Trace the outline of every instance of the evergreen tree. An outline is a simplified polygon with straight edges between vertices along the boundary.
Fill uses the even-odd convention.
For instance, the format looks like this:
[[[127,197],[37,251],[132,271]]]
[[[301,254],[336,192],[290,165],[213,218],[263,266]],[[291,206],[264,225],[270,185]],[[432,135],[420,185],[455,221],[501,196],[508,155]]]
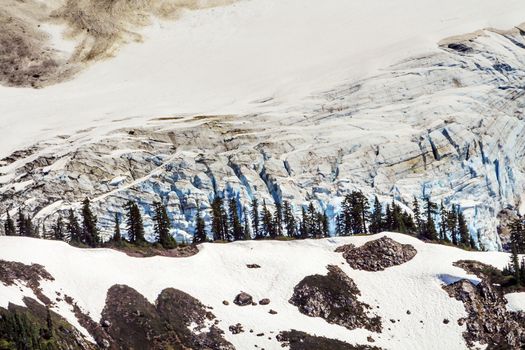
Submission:
[[[69,211],[68,218],[66,226],[66,230],[69,235],[70,242],[71,241],[76,243],[80,243],[81,237],[81,231],[79,223],[77,218],[72,208]]]
[[[370,233],[374,233],[373,234],[382,232],[383,226],[383,220],[382,207],[379,201],[377,196],[375,196],[373,209],[371,217],[370,228],[369,226]]]
[[[274,238],[276,237],[276,233],[274,225],[274,221],[271,213],[268,209],[266,205],[266,204],[265,200],[263,203],[263,207],[261,220],[262,226],[262,232],[263,232],[265,236],[271,236],[269,237]]]
[[[252,209],[251,211],[252,231],[256,239],[262,238],[262,236],[260,232],[260,219],[259,206],[257,198],[253,197],[251,205]]]
[[[7,211],[6,220],[4,224],[4,230],[6,235],[9,236],[15,236],[16,234],[16,229],[14,221],[11,217],[9,211]]]
[[[310,232],[308,230],[308,216],[304,207],[302,207],[300,229],[300,237],[303,239],[305,239],[309,237],[310,236]]]
[[[158,242],[163,248],[168,249],[174,249],[177,245],[176,241],[171,234],[172,225],[167,212],[166,206],[159,202],[154,202],[154,215],[153,219],[154,223],[154,232]]]
[[[212,230],[215,241],[225,241],[229,240],[228,218],[226,212],[224,208],[224,202],[221,197],[217,196],[212,203]]]
[[[288,201],[284,201],[283,206],[283,218],[287,236],[291,237],[295,237],[297,235],[296,230],[297,223],[291,206],[289,202]]]
[[[65,229],[62,217],[59,216],[56,222],[52,227],[53,235],[53,239],[58,240],[65,240]],[[44,232],[45,234],[45,230],[43,230]]]
[[[444,241],[447,236],[449,216],[449,212],[446,209],[444,205],[443,201],[441,201],[440,208],[440,221],[439,240]]]
[[[431,202],[430,198],[427,198],[426,203],[426,209],[425,207],[427,219],[425,225],[424,238],[429,239],[427,240],[433,241],[437,240],[437,234],[435,225],[433,217],[436,213],[436,211],[437,207],[435,203]]]
[[[385,219],[384,226],[384,230],[389,231],[394,231],[394,227],[395,225],[394,220],[393,211],[390,206],[390,204],[387,204],[385,212]]]
[[[146,242],[145,237],[145,233],[143,225],[143,220],[138,205],[134,201],[130,200],[126,205],[126,221],[127,237],[130,243],[137,244],[143,244]]]
[[[315,224],[319,222],[318,219],[318,214],[312,202],[310,202],[310,203],[307,210],[307,220],[306,224],[308,232],[309,232],[309,236],[312,237],[316,238],[321,236],[321,233],[318,226]]]
[[[473,247],[472,246],[472,238],[471,238],[469,230],[467,226],[465,218],[463,213],[459,211],[459,207],[457,213],[458,221],[458,233],[461,239],[461,243],[465,246],[475,248]]]
[[[325,211],[321,216],[321,227],[322,237],[328,237],[330,236],[329,231],[329,220],[328,216]]]
[[[414,196],[412,208],[413,213],[414,217],[414,221],[416,229],[417,234],[420,236],[422,235],[424,230],[424,226],[420,207],[418,199]]]
[[[231,231],[230,236],[233,237],[233,240],[244,240],[244,232],[243,227],[241,223],[237,201],[234,197],[229,199],[229,226]]]
[[[207,237],[204,218],[202,217],[201,210],[199,203],[197,203],[197,211],[195,219],[195,230],[193,243],[198,244],[203,243],[207,241]]]
[[[244,223],[243,227],[243,231],[244,239],[247,240],[251,240],[250,223],[250,219],[248,213],[247,208],[243,206],[243,223]]]
[[[447,224],[449,235],[450,233],[451,240],[454,245],[458,245],[460,242],[461,238],[459,233],[458,224],[458,210],[457,210],[455,205],[452,205],[452,206],[451,210],[447,212]]]
[[[96,226],[97,224],[97,218],[92,212],[90,206],[90,201],[87,197],[83,202],[82,213],[83,220],[82,231],[84,243],[91,247],[95,247],[99,243],[98,230]]]
[[[18,211],[17,225],[18,233],[21,236],[29,236],[29,230],[27,226],[28,221],[24,213],[23,213],[21,208],[19,208]]]
[[[121,242],[122,238],[120,227],[120,222],[118,213],[115,213],[114,218],[114,234],[112,240],[117,243],[120,242]]]
[[[517,254],[525,254],[525,227],[522,218],[517,218],[511,222],[510,227],[510,242],[512,249],[515,249]]]
[[[282,236],[283,234],[283,212],[281,203],[276,202],[275,204],[274,219],[274,228],[277,236]]]

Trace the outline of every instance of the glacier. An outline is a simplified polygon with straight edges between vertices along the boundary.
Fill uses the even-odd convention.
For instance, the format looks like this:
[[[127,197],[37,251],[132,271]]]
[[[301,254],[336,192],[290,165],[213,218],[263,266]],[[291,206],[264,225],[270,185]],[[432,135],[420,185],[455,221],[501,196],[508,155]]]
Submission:
[[[339,212],[341,199],[348,191],[359,190],[371,198],[375,194],[384,202],[394,200],[409,207],[414,196],[460,206],[470,224],[471,235],[479,238],[486,249],[495,250],[502,248],[507,237],[498,234],[499,214],[505,210],[524,212],[523,109],[525,90],[525,25],[508,30],[487,29],[441,41],[439,49],[405,59],[363,79],[349,81],[311,95],[300,107],[277,103],[271,98],[253,101],[252,113],[215,114],[172,114],[100,120],[85,129],[59,134],[54,133],[5,157],[0,164],[0,211],[10,210],[13,216],[19,206],[33,215],[37,225],[49,227],[61,211],[78,207],[84,197],[91,197],[103,231],[108,236],[112,229],[114,212],[120,212],[128,199],[137,200],[144,212],[146,229],[152,228],[150,217],[152,202],[160,199],[167,205],[179,239],[183,240],[192,235],[197,203],[205,210],[208,221],[210,202],[215,195],[235,196],[240,204],[247,206],[253,197],[269,204],[286,199],[293,203],[296,209],[311,202],[333,218]]]

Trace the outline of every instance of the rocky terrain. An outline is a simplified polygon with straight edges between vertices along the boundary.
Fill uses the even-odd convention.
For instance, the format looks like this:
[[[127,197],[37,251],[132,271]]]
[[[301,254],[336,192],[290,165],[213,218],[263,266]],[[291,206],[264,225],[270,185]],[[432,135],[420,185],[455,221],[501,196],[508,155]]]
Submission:
[[[493,283],[488,275],[479,272],[480,268],[487,271],[492,267],[477,263],[472,270],[472,263],[459,262],[459,266],[466,268],[472,272],[476,271],[483,280],[476,284],[468,280],[461,280],[445,287],[450,296],[462,302],[467,312],[467,316],[458,320],[458,325],[466,324],[465,338],[469,347],[473,348],[476,343],[486,345],[488,349],[522,349],[525,345],[525,312],[510,312],[506,307],[507,301],[504,296],[504,292],[501,285]]]
[[[344,246],[336,248],[336,252],[341,252],[349,265],[355,269],[370,271],[382,271],[387,268],[405,263],[413,258],[417,253],[413,246],[400,244],[393,240],[387,237],[382,238],[369,242],[362,246],[357,248],[351,245]]]
[[[331,323],[340,325],[349,329],[364,328],[374,332],[381,332],[382,328],[381,318],[376,316],[369,316],[371,306],[357,300],[361,293],[355,283],[337,266],[328,266],[328,274],[325,276],[317,275],[305,277],[295,288],[290,303],[298,307],[300,312],[311,317],[320,317]]]

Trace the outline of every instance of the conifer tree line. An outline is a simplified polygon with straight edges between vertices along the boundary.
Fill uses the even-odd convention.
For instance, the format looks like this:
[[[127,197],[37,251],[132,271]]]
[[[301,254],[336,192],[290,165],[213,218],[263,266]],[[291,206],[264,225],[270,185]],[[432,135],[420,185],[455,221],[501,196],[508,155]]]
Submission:
[[[46,239],[63,240],[76,245],[92,247],[97,247],[105,243],[121,243],[125,241],[135,245],[142,245],[147,244],[141,211],[136,202],[130,200],[125,204],[123,216],[125,216],[126,236],[122,236],[120,214],[114,213],[114,232],[109,242],[103,242],[97,225],[98,221],[97,216],[92,212],[90,200],[87,198],[83,201],[79,217],[73,209],[69,209],[65,219],[60,215],[50,229],[42,226],[42,236],[37,228],[33,227],[31,219],[20,209],[15,220],[11,217],[8,211],[4,225],[5,235],[12,236],[42,237]],[[170,249],[177,247],[177,242],[171,234],[172,225],[165,205],[156,201],[153,205],[154,213],[152,219],[154,223],[154,243],[159,243],[163,248]]]
[[[421,202],[415,196],[412,205],[412,213],[405,210],[394,200],[383,206],[377,197],[370,203],[368,199],[362,192],[354,191],[347,194],[342,201],[340,213],[331,219],[326,211],[318,211],[313,202],[301,206],[298,214],[289,201],[275,202],[269,204],[254,197],[248,206],[241,206],[239,198],[234,196],[227,198],[217,195],[211,203],[211,218],[209,226],[198,202],[194,222],[194,234],[193,243],[197,244],[209,241],[210,233],[213,241],[226,242],[253,239],[276,239],[280,237],[291,239],[322,238],[332,235],[345,236],[360,234],[371,234],[388,231],[410,234],[429,241],[448,243],[471,249],[479,249],[470,235],[465,218],[459,208],[454,205],[450,208],[446,208],[443,203],[439,206],[428,198]],[[59,217],[50,228],[42,227],[42,236],[38,227],[33,227],[31,219],[20,209],[14,219],[7,213],[4,228],[6,235],[15,235],[39,237],[68,241],[74,244],[92,247],[100,246],[102,242],[97,225],[97,216],[92,212],[90,200],[84,199],[79,217],[72,208],[64,217]],[[114,213],[114,231],[110,243],[126,242],[137,245],[147,244],[141,211],[135,201],[129,200],[123,209],[123,213]],[[153,205],[154,242],[168,249],[175,248],[178,244],[171,234],[172,226],[165,204],[156,201]],[[121,232],[121,225],[125,223],[125,232]],[[435,218],[439,218],[439,222],[435,223]]]
[[[519,286],[525,287],[525,256],[520,260],[519,254],[525,254],[525,223],[523,218],[519,217],[511,222],[510,227],[510,242],[511,260],[507,268],[504,270],[504,274],[512,276],[516,285]]]

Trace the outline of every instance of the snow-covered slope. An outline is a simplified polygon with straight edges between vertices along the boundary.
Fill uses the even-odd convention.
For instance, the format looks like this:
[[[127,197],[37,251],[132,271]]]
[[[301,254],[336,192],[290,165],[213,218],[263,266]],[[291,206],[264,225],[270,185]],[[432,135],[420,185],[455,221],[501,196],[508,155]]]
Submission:
[[[466,349],[462,334],[466,326],[459,326],[457,320],[466,316],[463,304],[449,296],[442,286],[464,278],[474,281],[480,280],[452,264],[459,260],[476,260],[502,269],[508,262],[508,254],[493,252],[467,252],[454,248],[424,243],[408,236],[389,233],[385,235],[401,243],[413,245],[417,251],[416,257],[409,262],[378,272],[357,271],[349,267],[340,253],[335,253],[334,248],[350,243],[360,246],[383,235],[285,242],[259,241],[224,244],[204,244],[197,255],[187,258],[131,258],[122,253],[104,249],[76,249],[64,243],[24,238],[0,237],[0,255],[3,260],[42,264],[55,281],[42,281],[43,293],[53,300],[58,295],[72,297],[81,309],[98,322],[106,301],[107,290],[115,284],[125,284],[135,289],[153,303],[164,288],[173,287],[188,293],[212,308],[227,339],[238,349],[248,349],[257,346],[267,349],[281,349],[275,337],[280,331],[294,329],[355,344],[368,344],[367,337],[371,336],[376,341],[373,345],[386,349]],[[326,265],[337,265],[354,281],[361,292],[360,300],[372,306],[371,312],[383,318],[383,333],[376,333],[361,329],[352,330],[301,314],[296,307],[288,302],[295,286],[306,276],[315,274],[326,275]],[[8,287],[0,284],[0,306],[5,307],[9,302],[20,303],[22,296],[33,296],[30,290],[18,285]],[[268,306],[240,307],[230,303],[240,291],[248,292],[257,300],[268,297],[271,302]],[[63,301],[57,301],[52,308],[73,324],[79,325],[69,305]],[[230,333],[227,328],[240,322],[246,331],[237,335]],[[518,300],[523,297],[522,293],[512,296],[512,305],[517,308]],[[248,269],[246,264],[259,264],[261,269]],[[269,308],[278,312],[274,315],[268,314]],[[229,301],[230,305],[224,305],[223,300]],[[264,337],[256,336],[264,332]]]

